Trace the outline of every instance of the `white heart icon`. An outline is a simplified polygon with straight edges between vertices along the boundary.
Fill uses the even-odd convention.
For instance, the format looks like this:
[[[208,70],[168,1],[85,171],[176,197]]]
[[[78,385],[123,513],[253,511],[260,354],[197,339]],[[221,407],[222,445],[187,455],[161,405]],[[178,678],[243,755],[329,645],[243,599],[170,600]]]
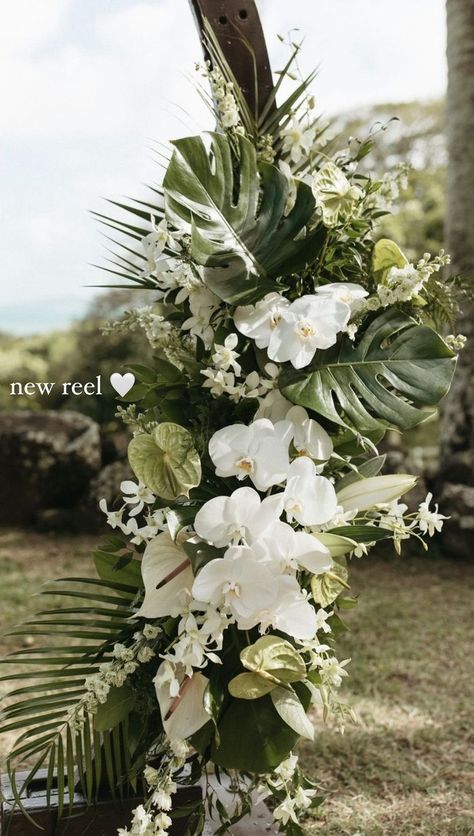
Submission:
[[[122,397],[123,397],[131,390],[135,383],[135,375],[130,372],[123,374],[116,372],[111,374],[110,378],[110,382],[115,391]]]

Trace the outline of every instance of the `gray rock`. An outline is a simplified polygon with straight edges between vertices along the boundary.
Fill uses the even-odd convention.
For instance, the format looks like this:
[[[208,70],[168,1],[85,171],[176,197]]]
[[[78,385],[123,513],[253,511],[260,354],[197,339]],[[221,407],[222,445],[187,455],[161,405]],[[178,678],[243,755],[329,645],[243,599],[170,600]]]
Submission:
[[[467,450],[453,453],[443,459],[443,470],[441,477],[445,482],[457,485],[465,485],[474,487],[474,450]]]
[[[72,509],[86,493],[90,482],[100,469],[101,457],[99,426],[88,417],[72,411],[44,411],[38,412],[17,411],[0,414],[0,471],[2,475],[0,482],[0,523],[35,523],[42,512],[47,509]]]
[[[438,498],[441,512],[451,518],[445,522],[442,533],[443,545],[448,555],[472,560],[474,552],[474,487],[460,484],[444,483]]]

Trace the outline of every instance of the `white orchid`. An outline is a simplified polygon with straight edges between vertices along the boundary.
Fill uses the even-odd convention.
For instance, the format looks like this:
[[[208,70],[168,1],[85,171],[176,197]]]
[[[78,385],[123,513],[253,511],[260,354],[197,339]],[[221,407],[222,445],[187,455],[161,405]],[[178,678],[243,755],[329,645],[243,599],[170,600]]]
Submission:
[[[239,354],[235,350],[238,342],[238,338],[237,334],[231,334],[226,337],[223,345],[215,344],[214,349],[214,353],[212,356],[212,361],[216,368],[227,371],[231,368],[238,377],[241,372],[241,367],[237,360]]]
[[[283,143],[282,150],[284,154],[289,154],[290,158],[293,163],[298,164],[304,157],[309,155],[315,138],[314,128],[311,127],[305,128],[297,118],[293,117],[290,125],[281,131],[281,135],[283,138]]]
[[[306,594],[301,589],[295,576],[283,575],[273,581],[274,591],[274,601],[271,607],[261,609],[258,614],[258,623],[260,623],[260,631],[265,632],[270,626],[298,640],[307,640],[315,637],[317,624],[315,608],[310,603]],[[252,624],[243,620],[241,624],[241,629],[251,629]]]
[[[420,531],[424,534],[428,533],[430,537],[434,536],[435,532],[440,532],[442,529],[444,520],[449,518],[438,512],[438,504],[435,505],[434,510],[430,510],[430,504],[433,498],[432,493],[428,493],[425,500],[419,505],[418,514],[418,523]]]
[[[212,560],[201,569],[193,583],[192,594],[197,601],[212,604],[218,607],[225,607],[236,620],[238,626],[243,622],[246,626],[242,629],[250,629],[260,623],[260,611],[274,607],[276,596],[274,578],[269,568],[259,562],[251,548],[246,546],[229,547],[224,557]]]
[[[311,459],[306,456],[301,456],[292,462],[288,471],[287,482],[284,494],[284,508],[289,523],[294,519],[304,526],[321,525],[334,517],[338,504],[335,490],[333,485],[326,477],[318,475],[316,467]]]
[[[129,516],[137,516],[143,509],[145,504],[152,504],[156,498],[152,491],[141,482],[136,483],[131,480],[126,480],[121,482],[120,489],[124,497],[124,503],[136,506],[129,511]]]
[[[321,425],[313,419],[310,418],[307,412],[303,407],[297,406],[291,406],[284,418],[292,422],[294,428],[293,445],[300,454],[308,456],[319,461],[328,461],[332,454],[334,448],[331,438]]]
[[[288,309],[284,311],[278,324],[272,330],[267,350],[269,358],[277,362],[290,361],[295,368],[301,368],[306,366],[312,361],[317,349],[326,349],[333,345],[336,341],[338,333],[345,329],[350,317],[350,310],[347,305],[331,297],[326,297],[315,295],[306,295],[293,302]]]
[[[285,419],[289,411],[294,405],[284,397],[278,389],[271,389],[261,401],[258,409],[255,415],[255,419],[266,418],[270,420],[274,423]]]
[[[360,305],[361,301],[369,295],[367,290],[357,283],[341,282],[337,282],[321,286],[316,291],[319,296],[328,296],[346,304],[351,309],[351,313],[355,313]]]
[[[248,426],[236,424],[218,430],[212,437],[209,443],[209,454],[215,466],[217,475],[223,477],[235,476],[239,479],[249,477],[257,489],[263,491],[283,481],[288,470],[289,462],[288,448],[293,434],[293,427],[290,421],[283,421],[273,424],[267,419],[258,419]]]
[[[305,569],[316,575],[320,574],[330,569],[332,562],[329,549],[313,536],[304,531],[296,531],[288,524],[277,520],[271,527],[264,530],[262,535],[253,545],[254,551],[260,561],[274,565],[277,571],[283,574],[289,571],[295,571],[299,568]],[[279,498],[282,506],[282,494],[277,494],[268,499]]]
[[[290,306],[289,300],[273,291],[254,305],[237,307],[234,314],[234,321],[237,328],[242,334],[255,340],[257,348],[266,348],[269,344],[272,333],[279,324],[284,313]]]
[[[283,508],[282,495],[269,496],[262,501],[257,491],[249,487],[242,487],[233,492],[232,496],[222,496],[211,499],[198,511],[194,523],[194,528],[198,536],[219,547],[242,543],[250,545],[264,535],[266,531],[276,524]]]

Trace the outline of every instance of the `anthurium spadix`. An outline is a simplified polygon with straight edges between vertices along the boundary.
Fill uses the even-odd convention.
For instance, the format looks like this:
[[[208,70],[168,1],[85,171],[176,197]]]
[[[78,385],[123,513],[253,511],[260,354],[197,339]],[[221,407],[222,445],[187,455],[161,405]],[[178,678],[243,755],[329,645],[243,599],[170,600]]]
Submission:
[[[385,475],[362,479],[342,489],[337,495],[338,504],[346,511],[356,510],[362,511],[392,502],[411,490],[417,482],[417,478],[407,474],[396,474],[392,475]]]
[[[141,568],[145,592],[143,603],[134,616],[154,619],[166,616],[175,616],[180,613],[183,605],[183,593],[191,589],[193,582],[193,574],[189,559],[183,550],[175,543],[167,532],[163,532],[149,542],[143,555]]]
[[[176,696],[170,695],[169,683],[161,676],[162,669],[167,663],[163,662],[158,671],[155,681],[155,688],[158,701],[164,730],[171,741],[178,740],[184,740],[190,737],[209,721],[209,716],[204,707],[204,695],[209,682],[208,678],[199,672],[195,672],[191,677],[185,676],[184,669],[176,672],[179,684],[179,691]]]

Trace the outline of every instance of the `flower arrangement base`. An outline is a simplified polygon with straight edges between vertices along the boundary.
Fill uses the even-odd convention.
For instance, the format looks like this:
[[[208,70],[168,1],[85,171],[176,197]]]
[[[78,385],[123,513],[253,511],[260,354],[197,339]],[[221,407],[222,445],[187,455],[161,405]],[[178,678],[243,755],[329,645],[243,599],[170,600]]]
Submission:
[[[236,824],[229,830],[229,836],[277,836],[277,831],[274,819],[267,807],[263,802],[256,802],[251,813]],[[227,789],[225,785],[219,784],[216,780],[211,778],[210,783],[213,789],[218,795],[220,801],[229,809],[233,807],[233,797],[231,792]],[[207,820],[203,834],[203,836],[213,836],[215,830],[219,823],[218,821]]]
[[[37,825],[32,824],[16,806],[9,779],[5,775],[1,781],[0,836],[31,836],[40,832],[38,825],[42,830],[42,836],[83,836],[88,833],[98,836],[117,836],[117,829],[128,825],[133,809],[144,800],[137,796],[118,801],[106,796],[93,806],[88,806],[82,794],[75,792],[72,815],[64,815],[59,821],[53,795],[49,806],[47,802],[46,789],[47,771],[42,769],[31,783],[27,795],[21,799],[25,809]],[[201,799],[202,791],[199,786],[179,788],[176,797],[176,806],[191,805]],[[182,836],[186,829],[186,817],[176,819],[169,832],[170,836]],[[20,772],[17,777],[19,787],[22,782],[22,776]],[[67,809],[68,800],[66,795],[65,804]],[[25,771],[24,778],[29,775]]]

